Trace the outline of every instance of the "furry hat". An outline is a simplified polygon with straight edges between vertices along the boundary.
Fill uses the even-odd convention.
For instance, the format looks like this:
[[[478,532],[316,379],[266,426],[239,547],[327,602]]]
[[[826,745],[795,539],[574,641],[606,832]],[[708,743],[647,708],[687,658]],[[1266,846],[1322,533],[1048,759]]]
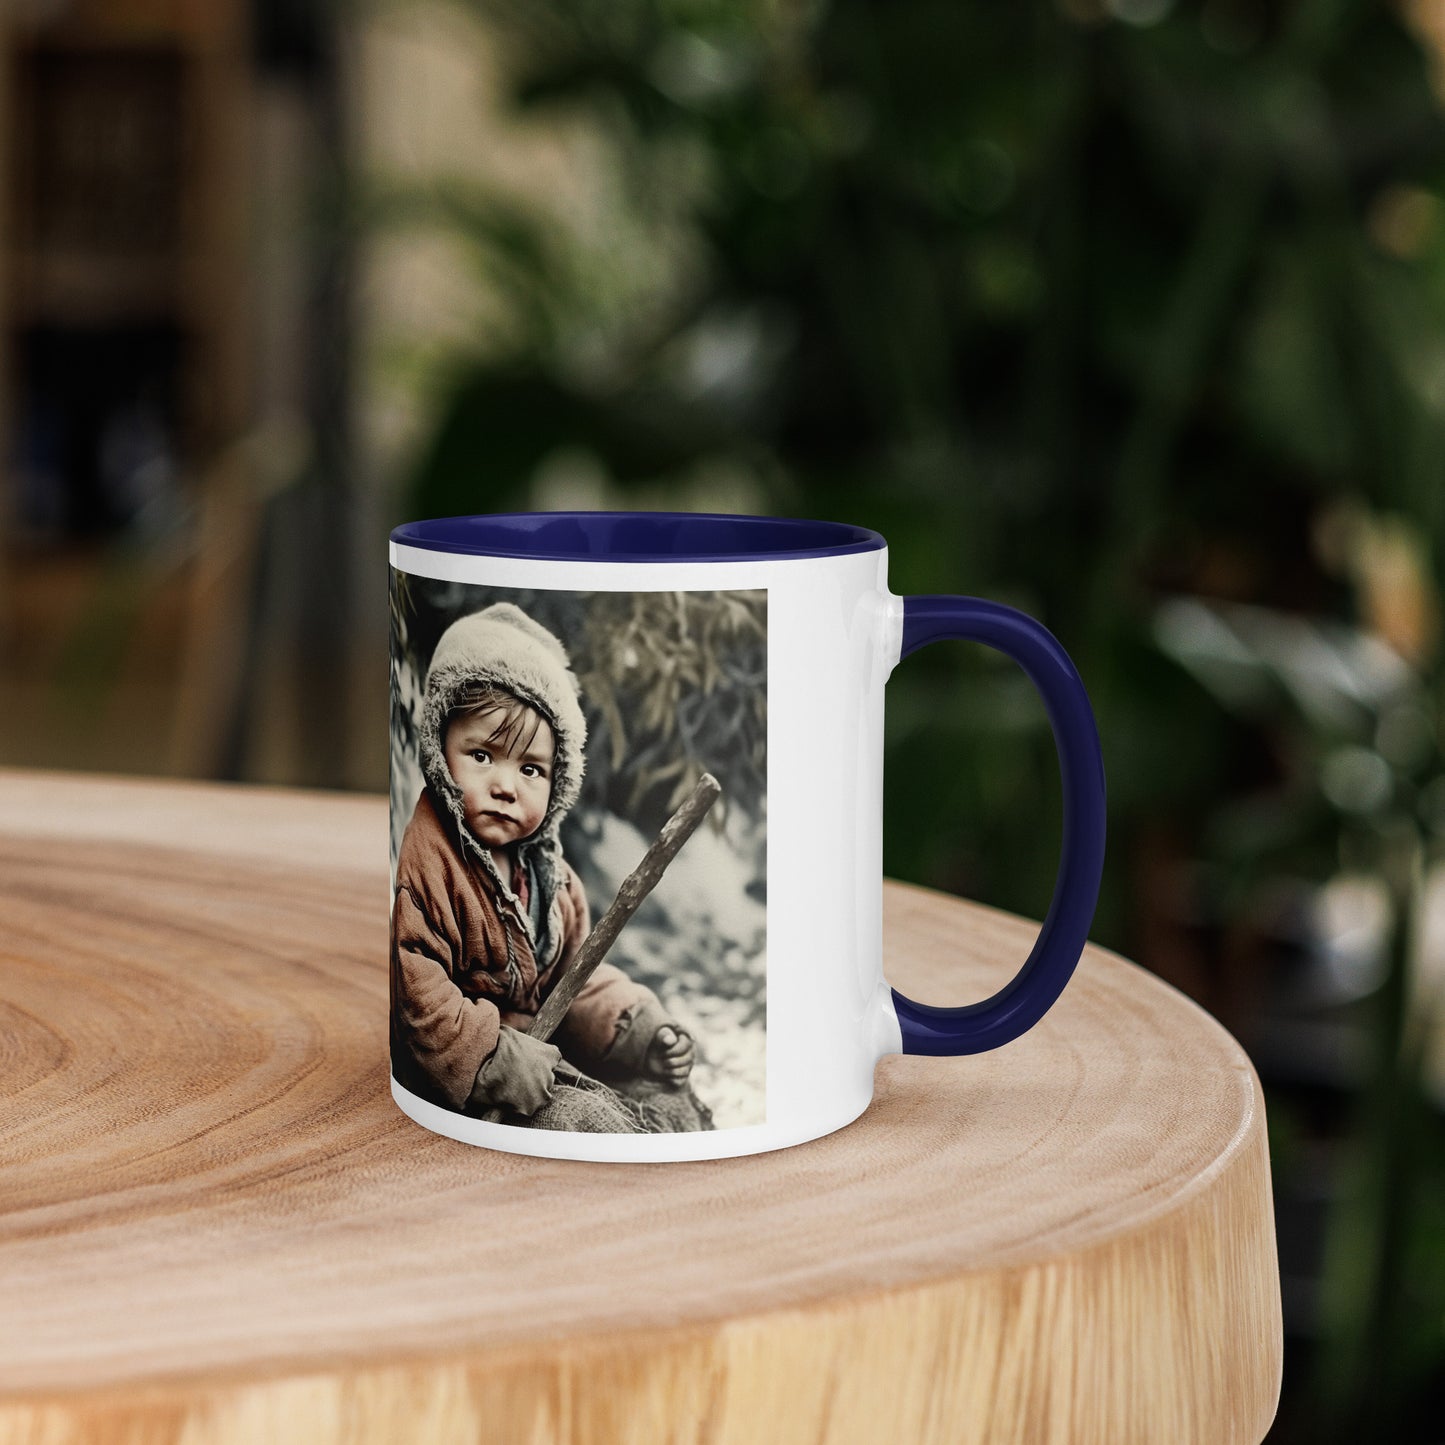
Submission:
[[[560,820],[578,799],[585,770],[586,723],[579,701],[580,688],[559,638],[510,602],[499,602],[453,622],[440,638],[429,665],[419,739],[421,768],[428,785],[454,818],[463,849],[483,864],[505,896],[513,896],[498,874],[489,849],[479,844],[465,824],[461,792],[444,758],[444,724],[469,684],[493,684],[517,696],[541,713],[551,725],[556,743],[551,790],[544,818],[535,833],[517,843],[519,855],[532,863],[541,886],[544,927],[561,874]]]

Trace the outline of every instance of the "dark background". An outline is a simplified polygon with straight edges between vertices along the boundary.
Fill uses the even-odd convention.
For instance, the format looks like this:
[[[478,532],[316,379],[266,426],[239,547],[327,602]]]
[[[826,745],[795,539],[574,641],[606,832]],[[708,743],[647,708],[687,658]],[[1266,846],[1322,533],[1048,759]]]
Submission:
[[[1115,0],[553,3],[15,0],[0,23],[0,430],[0,761],[381,789],[387,784],[385,533],[403,518],[529,506],[733,510],[835,518],[884,532],[895,593],[966,592],[1014,603],[1044,620],[1077,660],[1107,751],[1111,848],[1093,937],[1138,959],[1211,1009],[1250,1049],[1267,1091],[1288,1349],[1277,1441],[1439,1440],[1445,1395],[1445,1066],[1440,584],[1445,556],[1445,128],[1440,104],[1445,18],[1436,0]],[[1013,666],[967,646],[910,657],[889,682],[885,865],[888,872],[1038,917],[1046,907],[1058,846],[1056,761],[1040,708]]]

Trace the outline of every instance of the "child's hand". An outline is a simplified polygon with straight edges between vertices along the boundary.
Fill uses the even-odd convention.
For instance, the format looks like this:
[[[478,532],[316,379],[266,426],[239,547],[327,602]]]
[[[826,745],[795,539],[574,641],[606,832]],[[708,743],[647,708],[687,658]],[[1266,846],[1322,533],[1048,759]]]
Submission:
[[[552,1097],[554,1070],[561,1057],[560,1049],[548,1043],[533,1039],[528,1034],[518,1033],[516,1037],[517,1045],[503,1092],[500,1096],[502,1102],[509,1103],[520,1113],[530,1116]]]
[[[480,1070],[469,1103],[478,1108],[505,1106],[529,1117],[552,1098],[554,1069],[561,1058],[560,1049],[505,1025],[501,1028],[497,1048]]]
[[[651,1041],[644,1061],[643,1073],[679,1088],[687,1080],[694,1062],[694,1045],[691,1035],[671,1024],[664,1024],[658,1028]]]

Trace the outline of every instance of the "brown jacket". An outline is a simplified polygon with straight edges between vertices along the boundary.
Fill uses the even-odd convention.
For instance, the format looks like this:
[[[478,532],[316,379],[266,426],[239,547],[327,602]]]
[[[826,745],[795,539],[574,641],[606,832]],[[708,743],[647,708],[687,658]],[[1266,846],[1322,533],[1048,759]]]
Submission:
[[[549,906],[560,913],[547,933],[557,941],[551,959],[535,959],[529,930],[510,901],[501,899],[484,871],[463,858],[427,787],[421,795],[399,849],[391,931],[391,1046],[393,1074],[405,1088],[454,1111],[465,1106],[481,1067],[494,1052],[502,1024],[525,1031],[591,928],[588,905],[575,871],[563,863],[563,884]],[[603,962],[574,1002],[552,1041],[579,1069],[605,1078],[637,1073],[656,1028],[668,1019],[654,993]]]

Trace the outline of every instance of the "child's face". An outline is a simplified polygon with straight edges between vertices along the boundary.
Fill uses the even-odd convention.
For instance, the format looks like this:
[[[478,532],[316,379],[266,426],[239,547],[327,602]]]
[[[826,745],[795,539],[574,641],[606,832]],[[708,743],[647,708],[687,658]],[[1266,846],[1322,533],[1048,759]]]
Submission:
[[[503,718],[498,710],[477,714],[464,714],[448,724],[444,745],[445,761],[461,791],[465,823],[479,842],[494,849],[530,836],[538,828],[545,814],[551,791],[555,740],[551,725],[541,716],[530,742],[524,736],[512,745],[493,735]]]

